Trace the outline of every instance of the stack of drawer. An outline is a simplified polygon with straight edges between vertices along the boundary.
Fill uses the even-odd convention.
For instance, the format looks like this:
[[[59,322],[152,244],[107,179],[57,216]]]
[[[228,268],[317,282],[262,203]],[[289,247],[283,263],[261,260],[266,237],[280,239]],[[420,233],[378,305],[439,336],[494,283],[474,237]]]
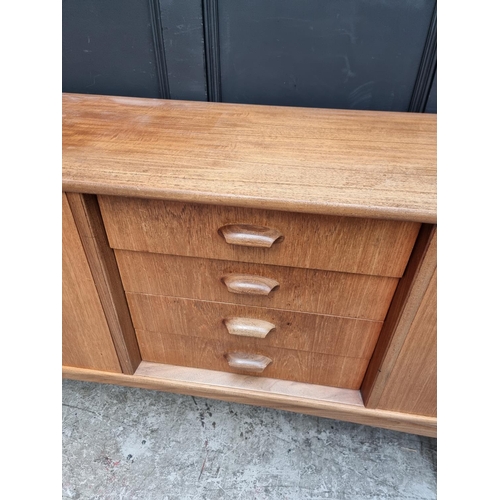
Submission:
[[[399,279],[404,271],[420,227],[419,223],[304,214],[222,206],[189,204],[169,201],[99,196],[99,202],[109,242],[115,252],[143,360],[153,362],[201,368],[353,389],[359,389]]]

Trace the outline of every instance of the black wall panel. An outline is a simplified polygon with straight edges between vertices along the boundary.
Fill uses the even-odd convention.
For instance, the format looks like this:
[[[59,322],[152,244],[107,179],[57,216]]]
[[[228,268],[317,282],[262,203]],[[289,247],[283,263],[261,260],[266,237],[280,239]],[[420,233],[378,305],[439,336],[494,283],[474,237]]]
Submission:
[[[165,55],[171,99],[190,100],[207,100],[203,27],[202,0],[160,0],[161,19],[163,30],[164,51]]]
[[[63,76],[62,87],[63,92],[121,95],[137,97],[161,97],[151,23],[149,0],[63,0],[62,5],[62,72]]]
[[[433,81],[430,92],[425,110],[426,113],[437,113],[437,71],[436,73],[433,80]]]
[[[427,35],[434,6],[434,0],[219,0],[219,22],[222,101],[234,102],[356,109],[407,111],[409,105]]]
[[[436,65],[436,21],[435,0],[62,0],[63,25],[62,91],[72,92],[145,97],[353,109],[431,112],[436,110],[436,83],[432,84]]]

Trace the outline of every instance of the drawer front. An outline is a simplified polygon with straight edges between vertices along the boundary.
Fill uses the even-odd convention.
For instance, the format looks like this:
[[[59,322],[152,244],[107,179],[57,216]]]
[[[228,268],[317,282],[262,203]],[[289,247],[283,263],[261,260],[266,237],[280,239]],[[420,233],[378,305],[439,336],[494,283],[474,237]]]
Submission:
[[[401,277],[403,273],[420,227],[418,223],[303,214],[231,207],[189,204],[141,199],[100,196],[99,201],[111,247],[118,249],[258,263],[382,276]]]
[[[352,358],[275,348],[267,346],[260,346],[255,342],[247,342],[245,352],[240,342],[222,341],[197,337],[177,335],[167,335],[157,332],[137,330],[137,337],[143,360],[152,362],[221,371],[254,376],[258,376],[359,390],[369,360],[358,358]],[[261,360],[266,359],[270,362],[261,372],[230,366],[228,360],[232,355],[233,361],[244,358],[245,354],[256,358],[255,364],[267,364]]]
[[[246,348],[249,341],[251,345],[275,347],[349,357],[370,359],[383,322],[377,322],[331,316],[300,313],[179,298],[128,293],[127,297],[135,329],[172,335],[178,335],[200,337],[223,341],[229,341],[241,344],[242,348]]]
[[[389,278],[255,264],[183,257],[166,255],[115,250],[116,255],[125,290],[129,292],[204,300],[254,306],[382,321],[385,316],[398,281],[396,278]],[[254,292],[263,293],[257,296]],[[271,288],[272,283],[278,284]]]

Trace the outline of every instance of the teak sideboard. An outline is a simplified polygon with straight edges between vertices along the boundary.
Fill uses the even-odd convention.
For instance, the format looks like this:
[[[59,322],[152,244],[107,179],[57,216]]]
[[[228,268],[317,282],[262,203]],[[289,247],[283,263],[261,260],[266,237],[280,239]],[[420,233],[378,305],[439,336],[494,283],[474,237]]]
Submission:
[[[153,389],[281,409],[436,437],[436,115],[423,114],[332,110],[63,94],[63,377]]]

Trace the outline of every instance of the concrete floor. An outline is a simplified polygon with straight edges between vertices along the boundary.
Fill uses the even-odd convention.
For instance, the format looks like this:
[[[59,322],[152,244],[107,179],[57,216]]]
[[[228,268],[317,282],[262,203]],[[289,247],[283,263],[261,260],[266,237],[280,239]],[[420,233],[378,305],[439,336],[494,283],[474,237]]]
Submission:
[[[63,384],[63,478],[62,497],[73,499],[179,500],[198,499],[299,499],[373,500],[378,499],[436,499],[436,440],[417,436],[288,412],[152,391],[65,380]]]

